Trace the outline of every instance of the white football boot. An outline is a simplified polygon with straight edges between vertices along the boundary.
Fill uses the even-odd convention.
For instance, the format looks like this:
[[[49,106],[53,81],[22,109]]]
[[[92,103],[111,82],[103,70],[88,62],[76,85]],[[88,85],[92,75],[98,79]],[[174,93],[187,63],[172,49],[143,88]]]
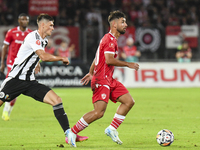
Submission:
[[[108,126],[105,130],[105,134],[110,137],[112,138],[110,139],[114,140],[112,141],[120,145],[123,143],[120,139],[119,139],[117,130],[116,129],[114,130],[109,127]]]
[[[69,129],[65,131],[65,134],[68,139],[68,144],[72,147],[76,147],[76,143],[75,140],[76,142],[76,137],[77,135],[72,132],[71,129]]]

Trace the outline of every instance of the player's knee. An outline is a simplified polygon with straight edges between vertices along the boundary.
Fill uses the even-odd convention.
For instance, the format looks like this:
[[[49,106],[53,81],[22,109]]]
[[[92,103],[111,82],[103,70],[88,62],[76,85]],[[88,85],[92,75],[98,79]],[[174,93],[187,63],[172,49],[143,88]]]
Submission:
[[[132,108],[134,106],[135,102],[133,98],[132,98],[127,102],[127,106],[130,108]]]
[[[54,101],[58,104],[63,102],[62,101],[61,97],[57,96],[56,101]]]
[[[58,96],[57,97],[51,100],[51,102],[48,102],[53,106],[54,106],[60,103],[62,103],[62,99]]]
[[[96,110],[94,114],[96,119],[99,119],[103,117],[104,115],[104,111],[99,112],[97,111]]]

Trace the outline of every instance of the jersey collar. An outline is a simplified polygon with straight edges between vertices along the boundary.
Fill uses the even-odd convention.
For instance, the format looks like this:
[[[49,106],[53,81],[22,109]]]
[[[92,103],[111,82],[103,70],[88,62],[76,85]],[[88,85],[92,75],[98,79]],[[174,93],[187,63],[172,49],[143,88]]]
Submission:
[[[25,31],[21,31],[20,28],[20,26],[18,26],[17,29],[18,30],[22,32],[26,32],[28,29],[27,27]]]
[[[117,39],[111,32],[110,30],[109,33],[112,37],[113,36],[117,41]]]
[[[37,29],[36,31],[38,35],[39,35],[40,39],[44,40],[48,39],[46,37],[43,39],[39,33]]]

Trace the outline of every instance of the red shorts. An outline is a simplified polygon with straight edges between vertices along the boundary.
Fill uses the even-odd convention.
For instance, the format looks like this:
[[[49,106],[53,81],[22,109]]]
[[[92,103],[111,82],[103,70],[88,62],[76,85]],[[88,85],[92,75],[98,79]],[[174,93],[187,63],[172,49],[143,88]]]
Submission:
[[[117,98],[129,92],[123,84],[118,81],[114,79],[113,79],[111,84],[109,85],[103,85],[102,83],[102,85],[98,83],[91,83],[91,85],[93,93],[93,97],[92,98],[94,104],[97,101],[101,100],[106,102],[107,104],[109,100],[109,99],[115,103],[116,103]]]

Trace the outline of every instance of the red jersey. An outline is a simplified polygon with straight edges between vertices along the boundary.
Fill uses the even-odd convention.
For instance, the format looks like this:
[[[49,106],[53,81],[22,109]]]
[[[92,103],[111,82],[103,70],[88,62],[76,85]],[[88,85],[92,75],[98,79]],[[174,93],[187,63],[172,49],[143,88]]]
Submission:
[[[4,43],[4,44],[9,45],[9,49],[7,59],[7,65],[8,67],[12,67],[12,66],[14,62],[14,60],[16,57],[19,49],[24,40],[24,39],[27,35],[28,34],[33,31],[27,28],[24,32],[20,30],[20,26],[16,27],[12,29],[8,30],[8,31],[5,38]]]
[[[128,58],[128,56],[135,56],[136,50],[137,52],[137,47],[136,46],[128,47],[130,46],[125,46],[124,48],[123,46],[123,50]]]
[[[118,54],[118,50],[117,39],[110,33],[108,33],[104,35],[104,36],[101,40],[98,48],[96,53],[95,60],[95,65],[94,72],[92,80],[92,82],[99,83],[100,83],[99,81],[101,80],[101,84],[110,85],[111,82],[113,78],[114,66],[110,65],[107,65],[105,61],[105,53],[109,53],[114,54],[115,59],[116,58]]]

